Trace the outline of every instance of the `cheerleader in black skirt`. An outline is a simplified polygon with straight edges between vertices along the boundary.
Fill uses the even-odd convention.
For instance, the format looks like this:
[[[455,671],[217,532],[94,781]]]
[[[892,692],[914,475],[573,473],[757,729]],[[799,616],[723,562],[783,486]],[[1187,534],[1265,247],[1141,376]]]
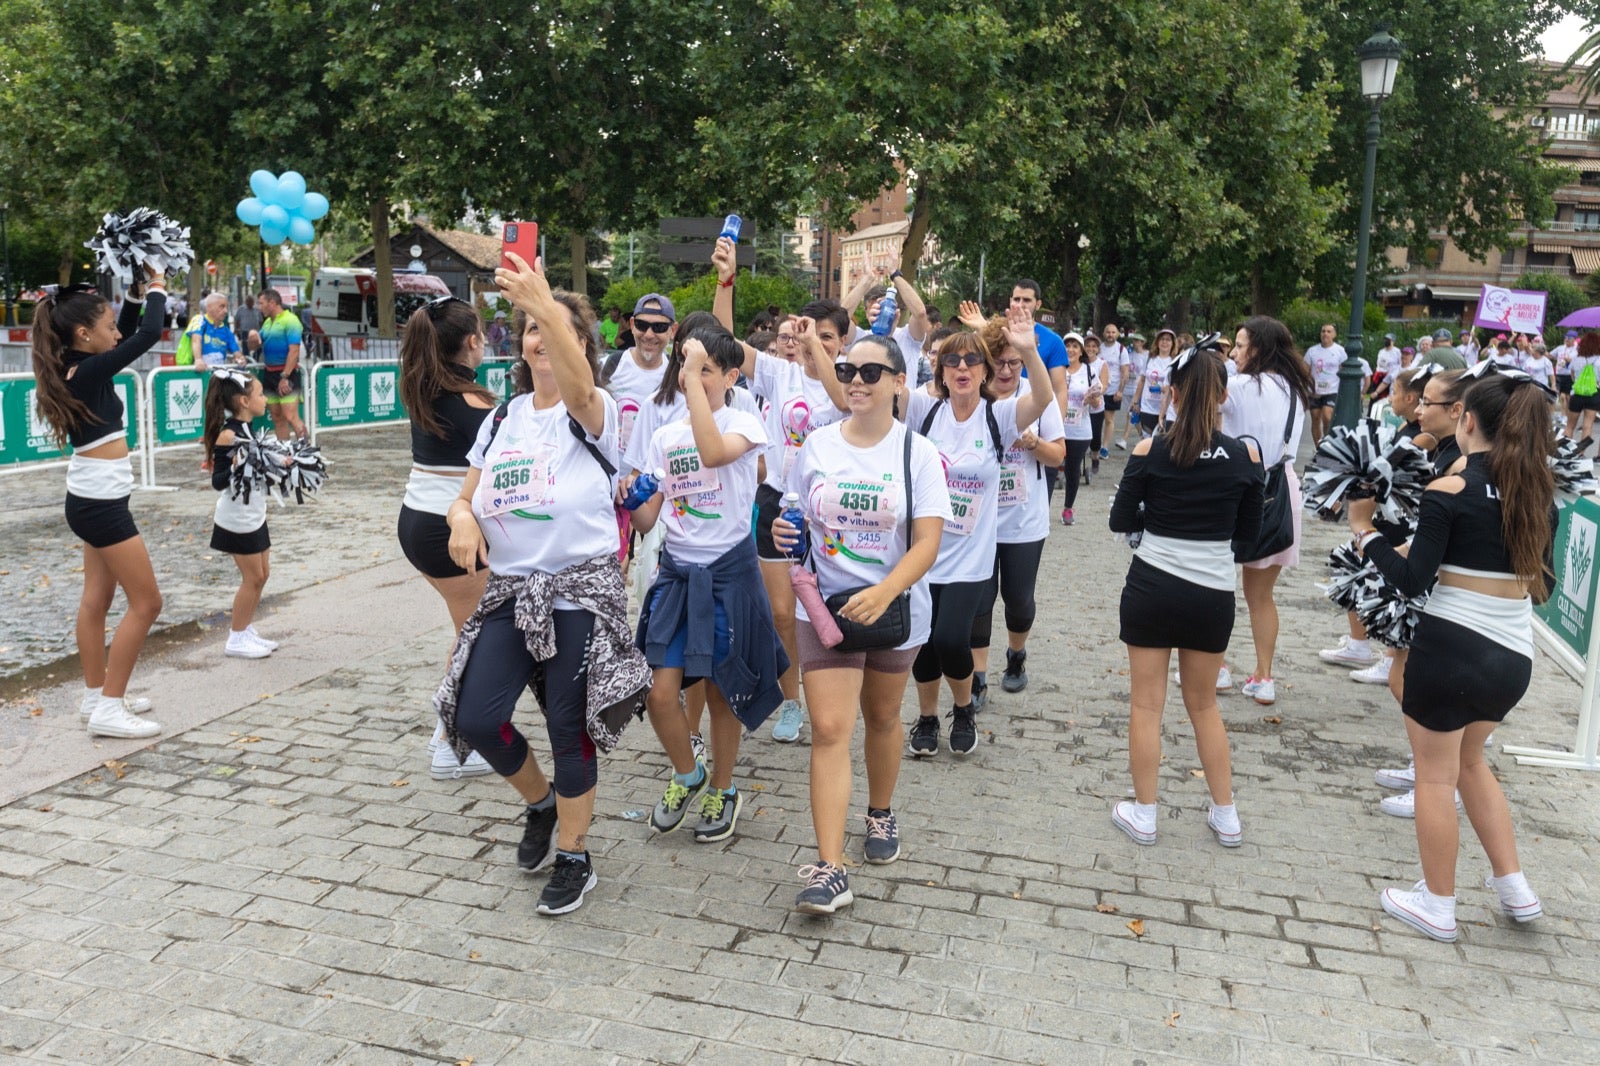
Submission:
[[[271,654],[278,644],[257,634],[252,622],[270,572],[270,535],[266,523],[267,488],[263,479],[236,484],[233,477],[234,453],[249,436],[249,422],[266,415],[266,397],[259,379],[241,370],[224,369],[213,371],[206,398],[203,445],[212,471],[212,485],[219,491],[210,548],[232,555],[242,577],[233,602],[229,636],[225,648],[226,657],[263,658]]]
[[[1178,648],[1183,701],[1196,733],[1196,742],[1213,802],[1207,822],[1223,846],[1238,847],[1243,835],[1233,802],[1228,742],[1214,686],[1233,627],[1235,569],[1231,540],[1255,540],[1261,522],[1264,478],[1257,449],[1220,432],[1220,405],[1226,394],[1226,368],[1215,351],[1189,349],[1172,364],[1170,385],[1178,414],[1169,432],[1139,441],[1130,458],[1111,509],[1110,526],[1115,533],[1142,533],[1121,598],[1121,638],[1128,647],[1131,679],[1130,762],[1136,800],[1116,803],[1112,821],[1140,845],[1156,842],[1156,785],[1160,757],[1161,723],[1171,651]]]

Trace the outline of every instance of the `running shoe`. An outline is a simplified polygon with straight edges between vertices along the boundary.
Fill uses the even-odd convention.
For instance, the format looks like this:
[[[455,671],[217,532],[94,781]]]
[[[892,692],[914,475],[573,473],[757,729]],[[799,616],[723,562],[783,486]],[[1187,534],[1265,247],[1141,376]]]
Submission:
[[[1341,637],[1336,647],[1319,651],[1320,660],[1331,664],[1358,667],[1365,667],[1373,664],[1374,658],[1369,642],[1355,642],[1347,635]]]
[[[1061,515],[1063,525],[1068,526],[1074,525],[1074,513],[1072,508],[1064,508]]]
[[[554,869],[537,905],[537,912],[543,915],[551,916],[569,913],[581,907],[585,895],[597,885],[597,878],[593,870],[589,855],[586,851],[581,859],[560,855],[556,856]]]
[[[1392,888],[1385,889],[1380,895],[1380,902],[1386,912],[1425,935],[1442,942],[1454,942],[1457,937],[1454,897],[1438,897],[1429,892],[1425,881],[1418,881],[1412,890],[1408,891]]]
[[[847,873],[843,867],[819,861],[816,865],[802,866],[798,875],[807,882],[805,888],[796,896],[795,909],[803,913],[820,914],[833,914],[839,909],[853,903],[853,896],[849,886]]]
[[[1105,447],[1101,447],[1098,452],[1098,457],[1101,459],[1108,459],[1110,454],[1109,449]],[[1096,467],[1096,472],[1098,472],[1098,467]]]
[[[685,816],[709,787],[709,778],[703,762],[697,760],[698,782],[691,786],[679,785],[675,779],[669,778],[663,798],[654,808],[651,818],[651,829],[658,834],[670,833],[680,826]]]
[[[742,795],[735,787],[725,791],[714,789],[706,790],[700,801],[701,819],[692,832],[696,843],[719,842],[733,835],[742,805]]]
[[[911,754],[915,757],[927,757],[937,754],[939,747],[940,725],[937,716],[919,716],[917,723],[912,728],[910,740]]]
[[[891,811],[884,810],[875,815],[870,809],[865,819],[867,831],[864,847],[864,857],[869,864],[888,864],[897,860],[900,854],[900,847],[896,817]]]
[[[1231,673],[1224,664],[1219,670],[1216,683],[1216,691],[1221,692],[1231,692],[1234,684]]]
[[[973,684],[971,696],[971,704],[975,713],[982,710],[987,703],[988,695],[988,683],[987,678],[983,673],[975,672],[972,679]]]
[[[798,741],[804,717],[803,710],[798,700],[785,700],[779,707],[771,732],[772,739],[779,743],[794,743]]]
[[[1015,693],[1024,690],[1028,683],[1028,677],[1025,666],[1027,657],[1026,649],[1019,651],[1013,651],[1008,649],[1006,653],[1007,663],[1002,681],[1002,689],[1009,693]]]
[[[1275,682],[1272,678],[1260,679],[1251,676],[1241,687],[1242,694],[1253,699],[1260,705],[1271,705],[1275,703]]]
[[[557,845],[557,810],[552,792],[549,805],[546,809],[537,809],[531,805],[527,806],[525,831],[517,852],[518,867],[529,872],[535,872],[549,865],[555,856]]]
[[[1114,805],[1112,816],[1113,823],[1137,843],[1143,845],[1153,845],[1156,840],[1156,804],[1150,804],[1147,809],[1133,800],[1123,800]]]
[[[953,720],[949,735],[949,747],[954,755],[968,755],[977,747],[977,736],[974,717],[976,709],[970,702],[967,706],[954,706],[948,716]]]

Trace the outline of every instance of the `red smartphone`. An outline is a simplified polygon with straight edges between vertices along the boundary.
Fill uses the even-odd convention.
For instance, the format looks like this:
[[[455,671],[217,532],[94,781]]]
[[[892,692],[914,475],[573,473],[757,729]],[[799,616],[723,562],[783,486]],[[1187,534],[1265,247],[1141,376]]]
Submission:
[[[537,221],[505,222],[503,229],[501,267],[514,272],[516,268],[506,254],[513,252],[522,258],[530,267],[534,265],[539,253],[539,234]]]

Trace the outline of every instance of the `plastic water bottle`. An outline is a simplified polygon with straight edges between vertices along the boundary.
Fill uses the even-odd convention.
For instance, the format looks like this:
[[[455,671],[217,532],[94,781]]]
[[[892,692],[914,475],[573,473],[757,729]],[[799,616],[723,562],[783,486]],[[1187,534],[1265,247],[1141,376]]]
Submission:
[[[737,244],[742,228],[742,218],[736,214],[729,214],[725,219],[719,237],[726,238]]]
[[[793,559],[803,559],[807,551],[807,540],[804,514],[800,507],[798,493],[790,492],[783,497],[784,510],[781,515],[782,519],[795,528],[799,536],[786,553]]]
[[[636,479],[623,501],[623,507],[632,512],[651,498],[658,490],[660,483],[664,476],[664,472],[656,471],[653,475],[647,472],[642,472]]]
[[[897,315],[897,304],[896,291],[891,287],[886,293],[880,305],[880,309],[871,326],[871,331],[874,335],[887,336],[893,332]]]

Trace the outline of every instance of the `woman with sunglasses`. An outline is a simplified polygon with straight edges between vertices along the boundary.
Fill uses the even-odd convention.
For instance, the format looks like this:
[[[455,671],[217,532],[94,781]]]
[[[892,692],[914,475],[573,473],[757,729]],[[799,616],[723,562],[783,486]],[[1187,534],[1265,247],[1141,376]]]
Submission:
[[[1058,390],[1058,409],[1062,417],[1065,446],[1062,525],[1072,526],[1075,521],[1074,510],[1080,484],[1088,475],[1085,463],[1093,442],[1092,409],[1094,389],[1099,383],[1090,364],[1086,361],[1083,338],[1075,332],[1069,332],[1062,338],[1069,357],[1064,380]]]
[[[147,549],[128,508],[133,482],[125,422],[126,408],[113,379],[160,339],[166,308],[165,276],[150,270],[147,278],[130,290],[119,317],[92,284],[72,285],[41,299],[35,306],[31,355],[38,415],[49,426],[57,447],[73,449],[67,468],[65,514],[68,528],[83,544],[84,587],[76,622],[76,640],[86,685],[79,710],[91,736],[144,739],[161,733],[161,725],[136,715],[150,709],[149,699],[125,695],[144,638],[162,610],[162,599]],[[126,593],[127,610],[106,649],[106,621],[118,586]]]
[[[790,473],[789,488],[799,495],[811,540],[811,561],[822,598],[857,588],[840,613],[851,620],[870,625],[900,596],[910,590],[910,635],[896,648],[845,653],[824,647],[803,604],[797,608],[797,641],[811,723],[810,796],[819,859],[798,871],[807,884],[795,899],[797,911],[830,914],[853,901],[844,859],[845,828],[853,781],[850,748],[858,711],[865,724],[864,748],[868,786],[864,856],[868,864],[890,864],[900,856],[900,838],[892,801],[905,745],[900,710],[911,664],[929,632],[932,604],[925,576],[933,564],[951,508],[938,453],[931,443],[897,421],[897,395],[906,388],[908,367],[894,339],[870,335],[857,340],[832,370],[847,393],[848,417],[811,431]],[[780,517],[773,523],[773,539],[787,551],[797,531]],[[910,498],[901,486],[910,468]]]
[[[936,445],[943,462],[952,511],[942,534],[937,560],[929,574],[933,609],[932,631],[913,664],[921,713],[910,738],[912,755],[923,758],[937,753],[939,738],[938,702],[940,677],[947,679],[953,699],[950,751],[963,756],[977,748],[973,687],[972,629],[993,571],[1002,458],[1024,432],[1037,421],[1054,398],[1050,390],[1032,391],[996,403],[989,388],[995,372],[992,355],[974,333],[951,336],[941,348],[935,383],[941,395],[937,400],[918,389],[909,394],[905,422]],[[1014,305],[1007,313],[1006,342],[1020,352],[1030,379],[1044,383],[1051,379],[1039,354],[1030,312]]]
[[[995,563],[972,638],[974,649],[975,706],[983,705],[977,691],[986,686],[993,608],[997,595],[1003,598],[1007,638],[1006,665],[1001,686],[1007,692],[1020,692],[1028,686],[1026,641],[1036,615],[1035,592],[1038,569],[1051,520],[1046,470],[1058,466],[1066,457],[1066,441],[1059,405],[1048,403],[1040,419],[1019,436],[1003,458],[998,500],[999,514]],[[1006,339],[1006,320],[997,316],[987,322],[979,338],[993,355],[996,374],[991,388],[997,402],[1031,390],[1030,380],[1020,376],[1025,359]]]
[[[469,572],[450,557],[451,532],[447,515],[472,467],[468,459],[482,423],[495,406],[495,396],[476,382],[476,370],[484,358],[487,342],[480,315],[466,302],[449,295],[423,304],[408,318],[402,336],[400,394],[410,419],[412,464],[398,521],[398,537],[405,557],[445,602],[455,634],[465,624],[482,597],[488,571]],[[441,722],[430,740],[430,774],[438,781],[491,774],[494,769],[474,751],[463,763],[445,741]]]
[[[1228,737],[1219,710],[1214,684],[1233,630],[1235,576],[1231,540],[1257,536],[1263,505],[1263,476],[1257,449],[1221,432],[1221,406],[1227,391],[1226,369],[1216,352],[1190,349],[1173,362],[1168,391],[1175,393],[1177,417],[1167,433],[1139,442],[1131,455],[1111,509],[1110,529],[1118,533],[1143,533],[1128,572],[1120,603],[1121,638],[1128,648],[1131,681],[1129,759],[1135,798],[1116,803],[1112,822],[1139,845],[1155,844],[1162,719],[1172,649],[1178,650],[1183,701],[1192,725],[1211,800],[1207,823],[1223,847],[1238,847],[1243,833],[1233,799]]]
[[[587,845],[597,786],[597,742],[615,744],[604,710],[637,708],[649,684],[649,669],[633,643],[623,579],[615,557],[617,530],[611,505],[620,418],[615,400],[601,388],[594,314],[584,297],[550,290],[538,262],[532,267],[512,252],[515,270],[497,269],[496,282],[512,305],[523,358],[513,368],[514,399],[481,423],[458,496],[449,509],[451,559],[470,574],[485,565],[490,571],[483,598],[463,626],[435,702],[445,726],[447,742],[461,760],[476,749],[527,803],[517,864],[529,873],[554,865],[536,909],[554,916],[576,910],[597,881]],[[518,699],[530,686],[543,713],[553,764],[553,785],[512,720]]]
[[[1552,587],[1551,555],[1557,520],[1548,457],[1554,450],[1546,391],[1524,373],[1512,372],[1482,378],[1465,391],[1456,435],[1466,457],[1459,473],[1435,480],[1423,495],[1417,532],[1403,556],[1371,524],[1374,500],[1350,500],[1345,509],[1357,547],[1400,592],[1415,596],[1431,588],[1406,666],[1402,707],[1415,758],[1415,821],[1424,878],[1410,890],[1384,889],[1380,899],[1384,911],[1435,940],[1455,941],[1455,878],[1459,847],[1458,801],[1464,807],[1493,868],[1484,885],[1496,892],[1501,912],[1521,923],[1540,918],[1542,906],[1522,873],[1506,798],[1482,752],[1487,738],[1524,695],[1532,673],[1532,601],[1544,602]]]

